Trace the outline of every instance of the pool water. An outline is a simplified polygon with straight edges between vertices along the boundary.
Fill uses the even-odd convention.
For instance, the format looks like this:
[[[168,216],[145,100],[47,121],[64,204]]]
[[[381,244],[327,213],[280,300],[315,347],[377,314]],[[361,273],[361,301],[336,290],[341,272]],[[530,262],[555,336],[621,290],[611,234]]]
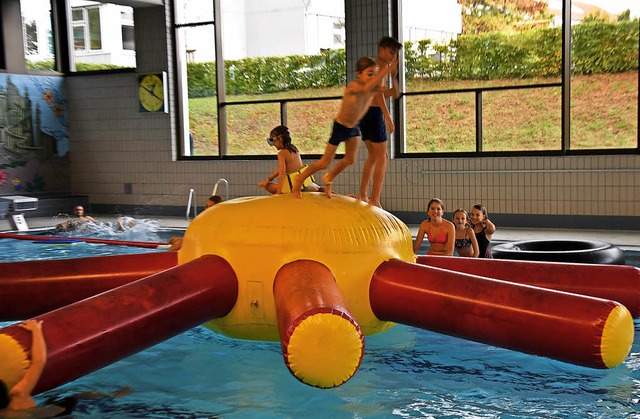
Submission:
[[[131,246],[126,246],[87,242],[63,245],[27,240],[0,238],[0,262],[6,262],[36,260],[46,260],[100,256],[107,256],[123,254],[134,254],[153,251],[167,251],[163,248],[154,249]],[[87,237],[101,239],[107,242],[111,240],[151,243],[165,243],[170,237],[183,237],[185,229],[174,229],[162,228],[155,220],[137,220],[133,228],[128,228],[124,231],[118,231],[108,226],[98,226],[87,223],[86,227],[73,231],[65,231],[49,230],[27,233],[31,235],[37,235],[76,238]]]
[[[367,338],[367,349],[360,369],[350,381],[335,389],[323,390],[301,384],[286,370],[278,344],[234,340],[216,335],[204,328],[198,327],[55,390],[39,396],[39,400],[91,390],[109,392],[130,385],[134,392],[119,399],[80,400],[73,417],[84,418],[106,417],[111,418],[288,418],[311,417],[352,418],[423,417],[452,418],[626,418],[640,415],[640,347],[636,342],[627,361],[622,365],[610,370],[594,370],[398,325],[385,333]],[[636,322],[636,334],[640,329]]]
[[[116,399],[107,398],[80,400],[73,413],[73,418],[298,418],[302,417],[359,418],[619,418],[640,417],[640,343],[637,338],[624,364],[609,370],[595,370],[399,325],[386,332],[366,338],[366,348],[362,364],[353,378],[338,388],[324,390],[310,387],[297,381],[285,367],[279,344],[237,340],[218,335],[202,327],[197,327],[61,387],[37,396],[40,403],[51,397],[61,397],[87,391],[111,392],[126,386],[134,388],[132,394]],[[633,264],[640,267],[640,251],[626,251]],[[117,247],[127,251],[150,250],[112,246],[95,246],[108,248]],[[640,335],[640,321],[635,320],[635,337]],[[83,245],[70,246],[69,251],[79,250]]]

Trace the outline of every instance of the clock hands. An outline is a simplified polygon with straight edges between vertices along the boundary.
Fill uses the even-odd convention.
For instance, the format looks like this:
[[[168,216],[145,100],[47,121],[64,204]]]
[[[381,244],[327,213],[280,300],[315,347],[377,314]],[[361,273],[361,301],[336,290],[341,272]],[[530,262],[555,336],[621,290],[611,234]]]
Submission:
[[[160,100],[164,100],[164,99],[159,97],[155,92],[155,88],[156,84],[155,81],[151,87],[152,88],[147,88],[146,86],[142,85],[140,86],[151,95],[156,98]]]

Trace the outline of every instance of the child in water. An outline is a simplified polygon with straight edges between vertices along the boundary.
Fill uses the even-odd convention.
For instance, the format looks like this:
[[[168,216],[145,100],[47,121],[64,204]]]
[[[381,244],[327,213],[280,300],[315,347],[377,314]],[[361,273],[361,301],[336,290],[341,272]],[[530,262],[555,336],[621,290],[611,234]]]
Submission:
[[[438,198],[432,198],[427,205],[427,211],[429,218],[421,223],[414,244],[414,253],[417,254],[425,237],[425,235],[430,244],[426,254],[433,255],[452,256],[454,251],[455,231],[454,224],[443,218],[444,212],[444,206],[443,201]]]
[[[479,248],[475,234],[469,223],[469,218],[465,209],[457,209],[453,214],[452,218],[455,226],[455,238],[454,247],[459,256],[477,258],[479,254]]]
[[[472,208],[470,218],[479,248],[479,258],[492,258],[490,243],[493,234],[495,233],[496,229],[495,225],[489,220],[486,208],[481,204],[475,204]]]

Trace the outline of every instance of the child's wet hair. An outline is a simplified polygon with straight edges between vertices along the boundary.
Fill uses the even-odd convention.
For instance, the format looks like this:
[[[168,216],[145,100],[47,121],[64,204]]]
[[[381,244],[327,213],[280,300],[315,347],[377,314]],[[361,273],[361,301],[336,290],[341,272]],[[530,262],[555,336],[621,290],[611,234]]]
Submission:
[[[488,215],[486,208],[483,204],[477,203],[478,204],[474,204],[472,208],[476,209],[482,212],[482,213],[487,219]]]
[[[358,72],[362,72],[368,68],[371,67],[377,66],[375,60],[370,57],[366,56],[358,59],[356,66],[356,71]]]
[[[401,43],[397,40],[396,39],[389,36],[384,36],[386,37],[381,38],[378,44],[379,47],[384,48],[391,48],[396,50],[400,50],[402,47],[402,43]]]
[[[429,200],[427,206],[427,211],[428,211],[433,203],[439,203],[444,213],[445,207],[444,209],[444,204],[442,200],[438,198],[433,198]]]
[[[455,210],[452,215],[452,218],[456,218],[455,217],[458,212],[460,212],[464,213],[466,218],[467,218],[468,220],[469,216],[466,210],[461,208]]]
[[[272,137],[278,137],[282,139],[283,148],[288,150],[291,152],[299,152],[296,146],[292,144],[292,141],[288,127],[283,125],[279,125],[271,130],[270,135]]]

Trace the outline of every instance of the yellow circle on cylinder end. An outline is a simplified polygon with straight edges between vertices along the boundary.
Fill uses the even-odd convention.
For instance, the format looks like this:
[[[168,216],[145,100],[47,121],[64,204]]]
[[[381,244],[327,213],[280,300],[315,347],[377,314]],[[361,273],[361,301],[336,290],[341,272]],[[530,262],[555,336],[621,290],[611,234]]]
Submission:
[[[27,354],[19,343],[11,336],[4,334],[0,334],[0,378],[6,385],[10,389],[21,380],[30,364],[27,358]]]
[[[309,385],[324,388],[330,388],[338,386],[350,379],[356,371],[361,361],[364,349],[364,343],[363,336],[358,328],[348,320],[336,314],[320,313],[308,317],[297,326],[291,335],[286,351],[288,355],[287,366],[299,380]]]
[[[629,311],[623,305],[617,305],[610,313],[606,320],[602,335],[601,343],[600,347],[602,360],[606,367],[612,368],[623,363],[630,351],[633,343],[634,333],[634,328],[633,319]]]

